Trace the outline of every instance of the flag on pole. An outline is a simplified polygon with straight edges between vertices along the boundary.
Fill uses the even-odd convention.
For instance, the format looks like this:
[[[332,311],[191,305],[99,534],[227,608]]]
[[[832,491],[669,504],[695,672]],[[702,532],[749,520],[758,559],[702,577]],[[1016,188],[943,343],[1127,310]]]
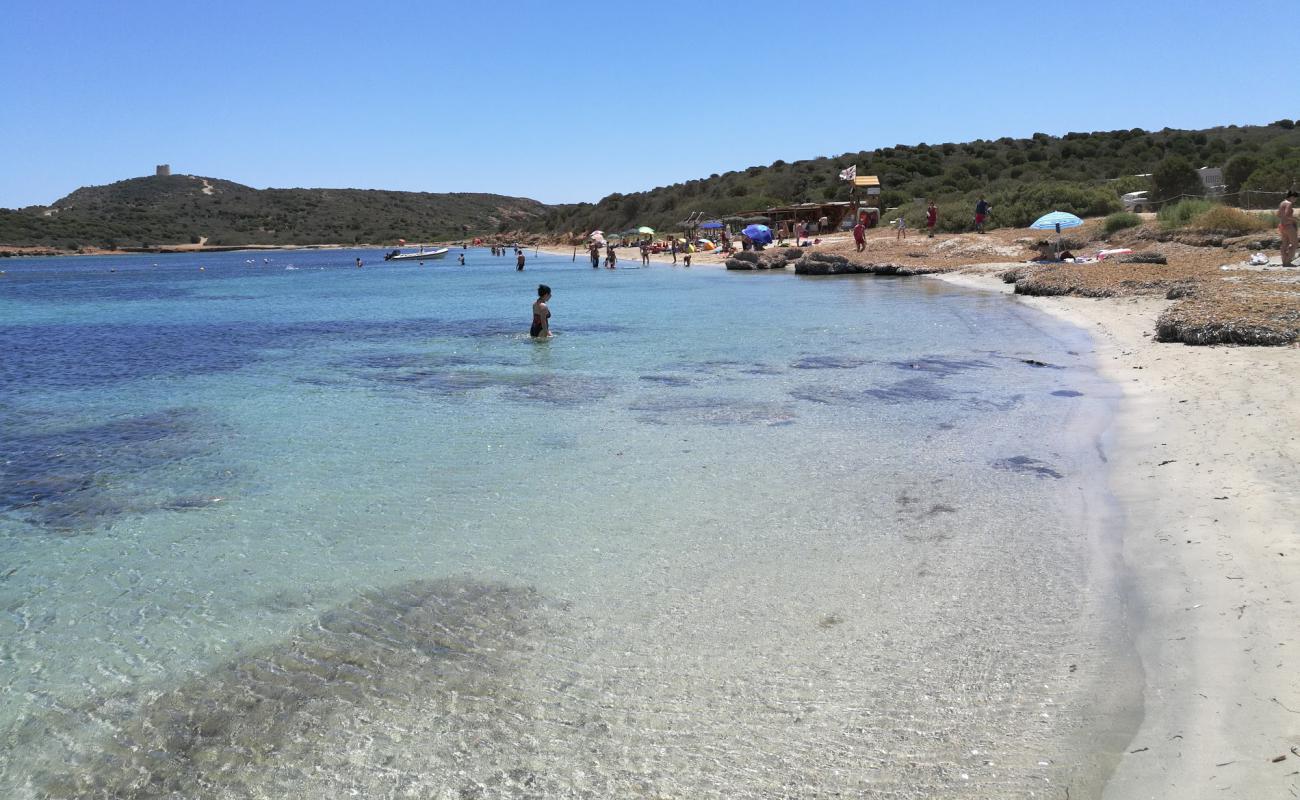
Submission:
[[[856,165],[853,165],[848,168],[840,172],[839,176],[841,180],[852,181],[856,178]]]

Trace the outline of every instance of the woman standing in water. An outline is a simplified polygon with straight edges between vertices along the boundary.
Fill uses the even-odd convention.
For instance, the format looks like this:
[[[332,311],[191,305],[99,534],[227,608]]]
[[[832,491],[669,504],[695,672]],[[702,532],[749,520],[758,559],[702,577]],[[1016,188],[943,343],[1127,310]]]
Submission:
[[[548,305],[551,295],[550,287],[541,283],[538,287],[538,297],[532,305],[533,317],[529,335],[535,339],[545,339],[553,335],[549,330],[549,319],[551,315]]]

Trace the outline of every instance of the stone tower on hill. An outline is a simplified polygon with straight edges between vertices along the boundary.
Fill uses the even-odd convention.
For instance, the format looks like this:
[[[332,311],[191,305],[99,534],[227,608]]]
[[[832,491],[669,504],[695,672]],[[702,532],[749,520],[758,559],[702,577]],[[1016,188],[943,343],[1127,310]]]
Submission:
[[[155,176],[171,176],[170,164],[161,164],[156,166]]]

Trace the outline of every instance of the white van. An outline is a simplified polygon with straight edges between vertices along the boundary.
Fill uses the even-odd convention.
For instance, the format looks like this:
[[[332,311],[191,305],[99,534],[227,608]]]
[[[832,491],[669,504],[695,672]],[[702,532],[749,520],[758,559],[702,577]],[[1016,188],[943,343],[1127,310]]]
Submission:
[[[1151,206],[1147,190],[1143,190],[1127,193],[1121,196],[1121,200],[1124,210],[1129,212],[1140,213],[1149,209]]]

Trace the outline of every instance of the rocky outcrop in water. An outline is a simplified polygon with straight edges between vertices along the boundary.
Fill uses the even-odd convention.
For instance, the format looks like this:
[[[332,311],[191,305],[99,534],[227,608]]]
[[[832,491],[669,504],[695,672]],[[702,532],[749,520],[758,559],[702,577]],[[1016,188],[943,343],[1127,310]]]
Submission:
[[[434,764],[464,764],[476,741],[524,741],[530,733],[518,673],[543,600],[535,590],[480,582],[444,580],[411,583],[365,594],[303,626],[285,641],[251,650],[175,686],[128,689],[119,696],[95,698],[80,706],[65,705],[21,724],[22,741],[58,753],[28,777],[39,796],[52,800],[291,796],[323,796],[291,791],[323,769],[348,777],[335,755],[376,737],[388,743],[390,768],[416,774]],[[391,720],[406,719],[416,705],[435,728],[439,720],[456,735],[427,737],[414,762],[402,739],[418,741],[413,729],[395,730]],[[71,735],[93,728],[100,738]]]
[[[744,251],[737,253],[725,262],[726,268],[730,270],[748,271],[753,270],[774,270],[783,269],[787,266],[789,250],[797,250],[797,248],[791,248],[783,252],[772,252]]]
[[[852,262],[846,257],[838,254],[814,252],[803,256],[794,263],[795,273],[803,275],[827,275],[864,274],[914,276],[946,271],[944,268],[920,265],[905,265],[886,263],[864,263]]]

